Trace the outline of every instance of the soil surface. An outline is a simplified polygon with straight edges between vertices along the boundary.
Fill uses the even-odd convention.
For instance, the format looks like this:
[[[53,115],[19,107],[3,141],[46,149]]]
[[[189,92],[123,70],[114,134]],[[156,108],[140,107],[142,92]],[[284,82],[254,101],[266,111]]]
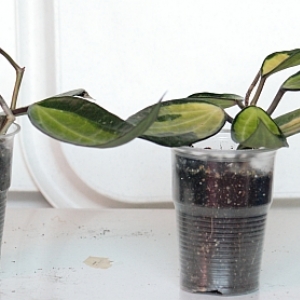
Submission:
[[[244,207],[261,205],[270,203],[272,199],[271,189],[273,180],[273,174],[263,174],[254,169],[246,162],[210,162],[192,159],[176,156],[177,170],[177,177],[175,178],[174,189],[178,188],[177,194],[179,197],[178,202],[185,203],[195,203],[193,204],[209,207]]]

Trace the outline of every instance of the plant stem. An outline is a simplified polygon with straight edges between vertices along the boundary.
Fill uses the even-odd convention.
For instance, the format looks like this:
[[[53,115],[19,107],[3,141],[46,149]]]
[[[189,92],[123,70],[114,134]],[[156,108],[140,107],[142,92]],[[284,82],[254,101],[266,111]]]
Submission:
[[[242,102],[243,101],[236,101],[236,103],[239,107],[240,108],[242,109],[246,107],[245,106]],[[245,102],[245,104],[246,104],[246,103]]]
[[[227,121],[232,124],[233,120],[233,119],[229,114],[225,112],[226,117],[226,121]]]
[[[24,107],[15,109],[12,110],[12,112],[14,116],[18,116],[25,115],[27,113],[28,107],[28,106]]]
[[[16,73],[16,77],[11,104],[10,108],[13,109],[15,109],[19,91],[24,73],[25,72],[25,68],[21,68],[11,57],[8,53],[6,53],[1,47],[0,49],[0,54],[4,56],[13,67],[15,69]]]
[[[251,105],[256,105],[261,94],[264,84],[266,80],[266,77],[262,77],[260,81],[255,94],[250,104]]]
[[[269,108],[268,108],[266,112],[271,116],[271,115],[274,111],[278,105],[278,104],[286,91],[287,90],[281,89],[279,89]]]
[[[11,110],[1,95],[0,96],[0,104],[5,114],[5,116],[3,116],[1,124],[0,133],[1,135],[6,133],[7,130],[14,121],[15,120],[15,116],[13,114]]]
[[[255,77],[248,90],[245,96],[245,106],[248,106],[249,104],[249,99],[252,92],[258,81],[260,77],[260,70]]]

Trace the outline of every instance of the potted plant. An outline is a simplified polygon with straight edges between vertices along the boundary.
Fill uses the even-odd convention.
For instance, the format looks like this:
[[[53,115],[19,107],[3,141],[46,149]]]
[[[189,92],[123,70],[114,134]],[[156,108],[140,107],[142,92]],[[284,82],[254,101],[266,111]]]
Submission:
[[[174,200],[178,220],[181,263],[181,282],[182,288],[192,292],[213,292],[221,294],[233,295],[252,292],[258,288],[260,266],[266,217],[272,198],[273,171],[276,149],[289,146],[286,138],[300,131],[300,109],[272,119],[272,114],[285,93],[289,91],[298,91],[300,87],[300,72],[289,77],[280,87],[269,108],[265,110],[257,106],[264,85],[268,77],[277,72],[300,64],[300,48],[290,51],[276,52],[266,57],[258,73],[244,97],[232,94],[197,93],[183,99],[176,99],[157,103],[142,110],[125,120],[109,112],[92,101],[86,91],[81,89],[51,97],[22,108],[16,108],[16,101],[24,70],[17,65],[8,54],[1,50],[1,54],[5,56],[15,69],[17,74],[13,98],[10,108],[1,97],[0,102],[4,112],[1,118],[1,138],[4,139],[11,127],[16,116],[27,115],[34,126],[51,137],[64,142],[86,147],[107,148],[120,146],[136,138],[141,138],[160,145],[173,148],[173,178]],[[226,110],[234,106],[240,107],[240,111],[233,119]],[[229,131],[222,131],[226,123],[231,125]],[[250,96],[256,87],[254,97]]]

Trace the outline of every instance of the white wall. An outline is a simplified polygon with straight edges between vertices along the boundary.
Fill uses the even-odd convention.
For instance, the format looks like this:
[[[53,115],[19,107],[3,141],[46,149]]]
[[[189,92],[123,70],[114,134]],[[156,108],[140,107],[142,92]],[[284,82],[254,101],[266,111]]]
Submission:
[[[96,98],[99,104],[124,118],[138,110],[157,101],[167,89],[166,99],[183,97],[195,92],[207,91],[214,92],[230,92],[243,95],[257,72],[264,57],[274,51],[287,50],[300,47],[299,0],[275,1],[235,1],[167,0],[121,1],[73,0],[25,1],[19,0],[16,7],[17,15],[17,25],[15,29],[12,17],[1,21],[7,30],[1,38],[3,48],[15,53],[22,64],[27,66],[22,99],[24,103],[78,87],[84,87]],[[142,141],[135,141],[118,149],[100,151],[71,147],[67,145],[56,145],[49,153],[64,158],[64,169],[61,173],[67,176],[71,173],[82,181],[90,191],[126,201],[169,201],[171,185],[170,178],[170,151]],[[300,162],[298,156],[300,141],[299,137],[290,139],[290,149],[279,150],[276,168],[275,195],[279,197],[299,197],[300,187],[295,178],[299,178]],[[37,189],[28,178],[26,171],[22,166],[21,171],[14,170],[13,189]],[[271,77],[263,94],[263,104],[273,97],[279,85],[290,71]],[[299,95],[289,93],[280,105],[278,113],[297,108]],[[40,172],[40,168],[32,165],[42,163],[41,156],[36,164],[28,153],[34,150],[27,149],[25,155],[30,158],[30,168],[33,173]],[[40,137],[34,137],[31,145],[37,147],[42,143],[49,155],[48,141],[39,141]],[[7,16],[15,12],[11,1],[6,1]],[[21,138],[24,144],[24,134],[31,133],[25,123]],[[16,155],[17,162],[21,161],[19,151]],[[17,36],[17,52],[15,40]]]

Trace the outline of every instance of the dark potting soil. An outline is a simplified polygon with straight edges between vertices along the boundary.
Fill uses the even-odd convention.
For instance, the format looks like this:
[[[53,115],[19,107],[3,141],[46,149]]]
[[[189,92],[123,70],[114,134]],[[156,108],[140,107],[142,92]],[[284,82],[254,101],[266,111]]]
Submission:
[[[258,289],[267,208],[272,198],[272,185],[273,177],[272,173],[261,173],[247,162],[214,162],[197,160],[176,155],[175,159],[176,171],[173,185],[179,231],[180,257],[181,267],[181,284],[183,289],[192,292],[211,292],[226,295],[235,295],[249,293]]]
[[[175,181],[174,188],[179,190],[175,194],[180,198],[175,201],[185,204],[192,203],[196,205],[208,207],[218,207],[222,208],[231,207],[245,207],[263,205],[271,202],[272,196],[271,190],[273,178],[273,174],[263,174],[252,168],[250,164],[246,162],[213,162],[197,160],[179,156],[176,156],[177,175]]]

